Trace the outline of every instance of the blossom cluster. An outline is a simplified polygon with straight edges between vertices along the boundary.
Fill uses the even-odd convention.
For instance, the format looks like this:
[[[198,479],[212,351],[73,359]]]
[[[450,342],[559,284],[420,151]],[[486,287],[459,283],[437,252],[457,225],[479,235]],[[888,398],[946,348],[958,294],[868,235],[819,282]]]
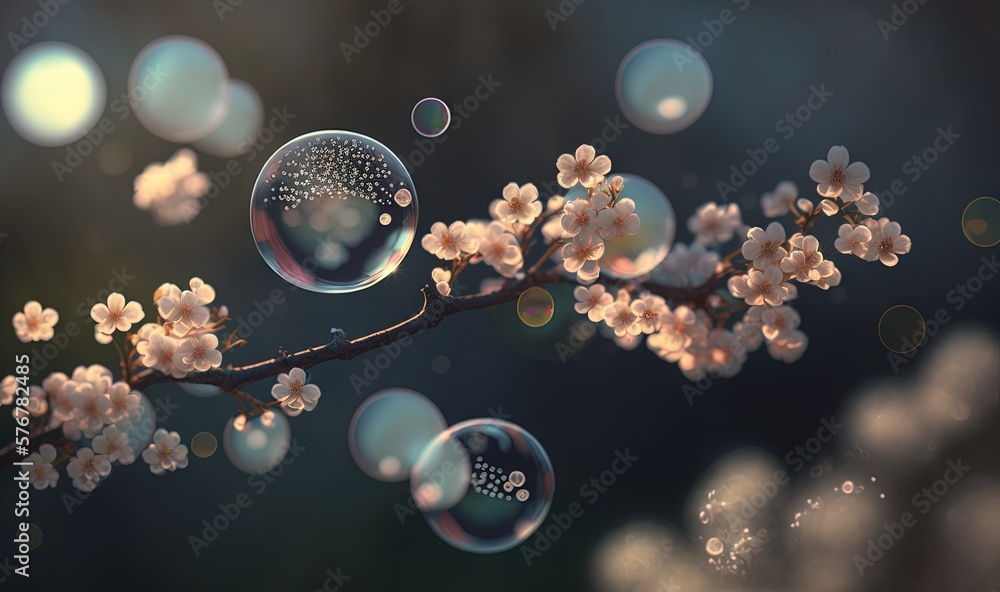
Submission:
[[[440,259],[451,262],[451,268],[437,267],[432,272],[432,279],[440,294],[450,295],[454,280],[466,265],[484,262],[505,278],[522,277],[525,255],[533,233],[539,228],[545,243],[561,248],[559,254],[565,271],[576,276],[581,283],[594,282],[600,274],[599,260],[605,252],[605,242],[621,236],[636,234],[640,223],[633,200],[619,197],[624,183],[622,177],[614,177],[608,183],[607,176],[611,169],[611,160],[605,155],[597,156],[592,146],[580,145],[574,155],[564,154],[557,159],[558,183],[567,190],[579,185],[587,189],[587,197],[567,201],[562,195],[552,195],[543,205],[539,200],[539,192],[534,184],[509,183],[502,191],[502,199],[496,199],[489,205],[490,221],[471,220],[454,222],[449,225],[439,222],[434,223],[421,242],[423,248]]]
[[[198,171],[197,157],[193,151],[185,148],[178,151],[164,163],[151,163],[135,178],[133,199],[134,205],[140,209],[152,211],[155,221],[164,226],[172,226],[191,221],[202,210],[198,200],[210,189],[210,179],[208,175]]]

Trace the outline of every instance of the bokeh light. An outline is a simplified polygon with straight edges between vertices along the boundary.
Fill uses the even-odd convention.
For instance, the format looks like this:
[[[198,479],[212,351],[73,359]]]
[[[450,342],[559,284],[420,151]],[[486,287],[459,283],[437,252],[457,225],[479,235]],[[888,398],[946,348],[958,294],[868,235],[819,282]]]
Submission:
[[[451,121],[450,108],[441,100],[433,97],[423,99],[416,103],[411,113],[411,121],[415,131],[426,137],[438,137],[446,131]]]
[[[242,414],[235,415],[227,422],[223,435],[223,446],[227,457],[237,469],[250,474],[258,474],[268,472],[274,468],[284,459],[291,444],[291,434],[289,422],[283,413],[268,410],[250,419]]]
[[[218,442],[215,436],[208,432],[200,432],[193,437],[190,445],[190,449],[193,454],[199,458],[210,458],[216,451],[218,446]]]
[[[555,489],[554,474],[547,453],[533,436],[515,424],[497,419],[475,419],[452,426],[429,443],[411,473],[411,491],[417,504],[435,533],[451,545],[462,550],[477,553],[495,553],[514,547],[532,535],[546,517]],[[511,483],[511,491],[506,490],[504,483]]]
[[[970,242],[979,247],[991,247],[1000,244],[1000,201],[995,198],[983,196],[972,201],[963,212],[962,225],[963,231]]]
[[[620,108],[629,121],[644,131],[655,134],[670,134],[678,132],[690,126],[700,117],[707,107],[712,95],[713,81],[710,69],[699,51],[680,41],[667,39],[659,39],[646,42],[636,47],[624,58],[619,67],[615,84],[616,95]]]
[[[546,289],[553,301],[551,319],[541,327],[531,327],[522,322],[510,322],[514,317],[518,316],[517,303],[513,301],[490,309],[491,316],[496,334],[510,348],[525,356],[542,361],[558,361],[563,362],[581,353],[589,344],[597,332],[596,326],[585,317],[575,312],[573,306],[576,301],[573,295],[573,286],[566,284],[553,284]]]
[[[904,305],[896,305],[885,311],[879,321],[878,330],[879,337],[883,345],[892,352],[903,354],[911,352],[921,345],[926,335],[926,325],[922,316],[917,310],[912,307]]]
[[[269,266],[285,280],[301,288],[322,293],[346,293],[370,287],[392,273],[403,260],[415,236],[418,211],[418,200],[412,181],[402,162],[384,145],[366,136],[345,131],[321,131],[300,136],[281,147],[264,166],[254,188],[251,205],[251,227],[258,250]],[[395,197],[400,189],[406,189],[411,196],[406,206],[400,205]]]
[[[443,432],[447,427],[444,417],[435,405],[423,395],[407,389],[395,388],[377,393],[364,402],[355,413],[351,422],[348,435],[349,449],[354,460],[360,469],[373,478],[387,482],[403,481],[407,479],[412,468],[429,442]]]
[[[221,57],[210,45],[196,38],[178,35],[165,37],[155,40],[141,50],[133,62],[128,75],[128,97],[136,117],[147,130],[165,140],[175,142],[189,142],[206,136],[220,125],[225,117],[230,86],[227,68]]]
[[[262,100],[256,90],[247,82],[233,78],[230,82],[224,117],[219,125],[207,135],[193,143],[199,149],[219,157],[235,157],[247,151],[254,143],[264,123],[264,109]]]
[[[41,42],[28,47],[14,57],[4,72],[0,93],[4,112],[14,130],[25,139],[40,146],[54,146],[65,145],[81,138],[95,126],[105,108],[106,94],[105,79],[97,63],[86,53],[75,46],[60,42]]]
[[[546,289],[536,286],[528,289],[521,293],[516,302],[518,316],[525,325],[534,328],[544,327],[552,318],[554,310],[554,302],[552,297]]]
[[[637,234],[620,236],[605,243],[605,253],[599,261],[602,273],[618,279],[631,279],[650,272],[664,260],[673,244],[676,231],[676,217],[670,202],[661,190],[649,180],[634,174],[621,174],[624,184],[620,197],[635,201],[635,212],[640,218],[640,226]],[[566,201],[588,196],[586,189],[578,185],[566,193]]]

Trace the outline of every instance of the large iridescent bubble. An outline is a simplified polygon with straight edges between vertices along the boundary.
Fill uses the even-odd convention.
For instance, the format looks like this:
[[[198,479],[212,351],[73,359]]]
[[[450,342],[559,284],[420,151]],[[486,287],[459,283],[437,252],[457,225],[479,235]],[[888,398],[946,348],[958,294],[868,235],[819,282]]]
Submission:
[[[42,42],[30,46],[14,57],[4,72],[1,91],[3,110],[15,131],[26,140],[41,146],[56,146],[70,143],[84,136],[98,121],[105,106],[106,90],[104,77],[96,62],[78,47],[60,42]]]
[[[411,490],[415,502],[434,531],[449,544],[461,550],[478,553],[495,553],[514,547],[535,532],[547,515],[555,490],[554,473],[546,452],[532,435],[513,423],[494,419],[475,419],[452,426],[428,444],[411,473]]]
[[[602,274],[621,279],[630,279],[649,273],[665,259],[674,242],[676,227],[676,218],[670,202],[661,190],[649,180],[634,174],[620,174],[625,181],[620,197],[635,201],[635,213],[640,217],[640,226],[637,234],[620,236],[605,243],[605,252],[599,262]],[[579,184],[566,194],[567,201],[588,196],[586,190]]]
[[[380,392],[365,401],[355,413],[350,425],[348,437],[350,452],[356,463],[366,474],[381,481],[392,482],[405,480],[426,445],[447,428],[444,418],[436,406],[424,396],[406,389],[394,388]]]
[[[699,51],[680,41],[668,39],[659,39],[646,42],[636,47],[624,58],[619,67],[615,84],[618,103],[627,119],[639,128],[652,134],[672,134],[687,128],[699,118],[707,107],[712,95],[713,81],[710,69]]]
[[[213,48],[201,40],[185,36],[168,36],[154,41],[141,50],[133,62],[128,75],[128,97],[137,119],[152,133],[165,140],[175,142],[189,142],[206,136],[220,125],[225,117],[228,102],[229,78],[225,63]]]
[[[250,474],[258,474],[268,472],[274,468],[284,459],[291,444],[291,433],[288,420],[283,413],[268,410],[248,420],[244,414],[237,414],[228,421],[223,434],[223,446],[227,457],[236,468]]]
[[[403,260],[415,236],[418,210],[417,195],[411,179],[402,162],[385,146],[371,138],[348,131],[318,131],[298,137],[281,147],[264,166],[254,188],[251,203],[251,227],[257,248],[268,265],[285,280],[301,288],[322,293],[343,293],[361,290],[373,285],[391,274]]]

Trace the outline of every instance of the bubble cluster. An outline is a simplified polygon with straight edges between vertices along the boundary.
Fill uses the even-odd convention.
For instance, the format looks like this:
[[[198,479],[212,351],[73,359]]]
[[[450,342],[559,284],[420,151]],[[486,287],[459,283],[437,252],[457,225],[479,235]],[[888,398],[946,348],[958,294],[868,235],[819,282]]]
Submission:
[[[228,71],[222,58],[211,46],[196,38],[178,35],[159,38],[143,48],[132,63],[128,76],[128,83],[130,103],[136,117],[147,130],[165,140],[175,142],[190,142],[204,137],[221,125],[225,117],[230,91]]]
[[[635,201],[635,211],[641,221],[637,234],[620,236],[605,243],[605,252],[599,262],[602,273],[618,279],[631,279],[650,272],[665,259],[673,244],[676,230],[676,217],[670,202],[660,189],[647,179],[633,174],[621,174],[624,183],[620,198],[627,198]],[[578,185],[565,195],[567,201],[588,196],[586,189]]]
[[[269,410],[249,420],[244,414],[236,414],[228,422],[223,433],[223,446],[227,457],[237,469],[250,474],[258,474],[267,472],[276,467],[284,458],[291,444],[291,434],[289,422],[283,413],[276,413]]]
[[[543,327],[553,318],[554,302],[552,297],[546,289],[535,286],[528,289],[521,293],[517,301],[517,311],[519,319],[526,325],[534,328]]]
[[[546,517],[554,492],[554,477],[551,464],[545,451],[532,435],[512,423],[494,419],[475,419],[452,426],[428,444],[411,472],[410,486],[415,500],[433,530],[444,540],[458,549],[479,553],[495,553],[514,547],[531,535]]]
[[[417,197],[410,177],[401,161],[384,145],[366,136],[345,131],[321,131],[300,136],[281,147],[264,166],[254,188],[251,204],[251,227],[258,250],[269,266],[285,280],[301,288],[322,293],[346,293],[370,287],[392,273],[402,261],[414,239],[417,222]],[[409,199],[403,207],[397,197],[404,188]]]
[[[426,137],[437,137],[444,133],[450,124],[451,114],[447,105],[438,98],[426,98],[416,103],[411,113],[411,121],[415,131]]]
[[[394,388],[377,393],[364,402],[355,413],[350,424],[348,438],[351,455],[360,469],[370,476],[381,481],[392,482],[405,480],[426,445],[445,430],[447,425],[442,414],[432,402],[421,394],[406,389]]]
[[[707,63],[699,52],[684,42],[668,39],[659,39],[646,42],[634,48],[622,61],[617,72],[615,87],[618,103],[627,119],[643,131],[655,134],[669,134],[676,133],[690,126],[703,114],[712,96],[713,82],[712,75]]]
[[[87,53],[75,46],[60,42],[39,42],[27,47],[13,58],[4,72],[0,93],[3,110],[14,130],[26,140],[40,146],[57,146],[70,143],[83,137],[98,121],[105,107],[106,95],[105,79],[98,65]]]

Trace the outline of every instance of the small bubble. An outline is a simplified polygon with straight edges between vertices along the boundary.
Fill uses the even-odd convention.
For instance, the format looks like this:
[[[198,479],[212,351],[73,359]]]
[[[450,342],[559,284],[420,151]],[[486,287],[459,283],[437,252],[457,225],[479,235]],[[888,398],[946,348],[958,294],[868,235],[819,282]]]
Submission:
[[[209,458],[216,452],[218,445],[217,439],[213,434],[206,432],[202,432],[195,435],[191,441],[191,452],[196,456],[200,458]]]
[[[509,476],[509,483],[516,487],[520,487],[524,484],[525,480],[525,475],[520,471],[513,471]]]
[[[409,190],[402,188],[395,193],[394,199],[397,204],[402,207],[409,206],[412,200],[412,195]]]
[[[705,549],[708,554],[713,556],[717,556],[721,555],[724,551],[724,545],[722,541],[717,537],[711,537],[706,543]]]
[[[522,502],[526,501],[529,497],[529,492],[525,489],[521,489],[516,492],[515,496],[517,500]]]
[[[852,481],[845,481],[841,486],[842,491],[846,494],[850,494],[854,492],[855,487]]]
[[[392,219],[391,215],[387,213],[382,213],[379,218],[380,225],[387,226],[391,223]]]
[[[504,482],[503,487],[503,488],[506,492],[510,492],[513,491],[514,487],[509,481],[508,482]]]

